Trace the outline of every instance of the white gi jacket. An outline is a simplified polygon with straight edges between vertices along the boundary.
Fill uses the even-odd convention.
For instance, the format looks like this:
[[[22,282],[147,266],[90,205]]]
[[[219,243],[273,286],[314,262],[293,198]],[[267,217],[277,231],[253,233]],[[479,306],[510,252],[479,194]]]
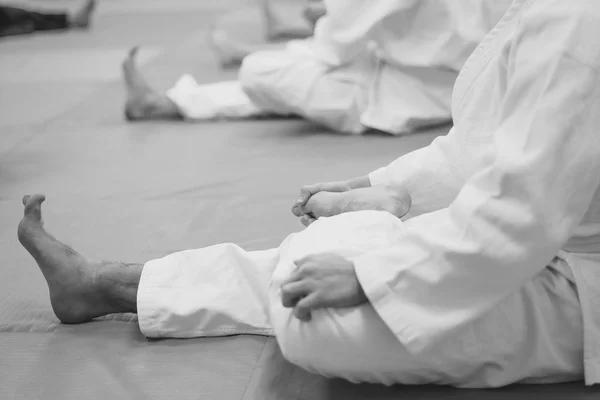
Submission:
[[[328,14],[317,23],[314,36],[314,51],[317,58],[335,68],[354,63],[357,59],[368,57],[365,50],[368,44],[373,45],[377,65],[374,75],[369,82],[367,108],[362,112],[361,121],[365,126],[387,132],[405,132],[416,127],[449,121],[451,93],[458,72],[477,45],[502,17],[513,0],[324,0]]]
[[[430,353],[441,340],[484,314],[546,267],[556,254],[560,254],[569,262],[576,279],[583,313],[586,384],[600,383],[600,42],[600,2],[593,0],[515,0],[505,17],[484,40],[467,62],[456,83],[453,96],[453,117],[455,126],[447,136],[438,138],[429,146],[411,153],[370,174],[371,185],[398,184],[406,186],[412,195],[413,208],[400,246],[366,254],[355,260],[357,274],[373,306],[403,344],[414,354]],[[349,57],[349,51],[338,55],[338,61]],[[376,9],[384,9],[387,2],[381,0]]]

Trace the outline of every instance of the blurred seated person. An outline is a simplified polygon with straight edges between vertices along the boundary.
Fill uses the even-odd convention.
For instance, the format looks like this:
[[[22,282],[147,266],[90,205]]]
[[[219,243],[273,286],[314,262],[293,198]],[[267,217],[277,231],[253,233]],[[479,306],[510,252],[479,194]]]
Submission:
[[[239,67],[245,57],[252,53],[263,50],[281,50],[289,40],[312,36],[317,20],[326,14],[325,6],[322,0],[260,0],[259,4],[261,9],[255,14],[253,9],[237,10],[225,15],[218,20],[211,29],[208,36],[208,42],[218,59],[219,64],[224,68],[231,67]],[[247,26],[240,28],[240,23]]]
[[[73,13],[69,13],[65,11],[57,12],[49,12],[35,11],[7,5],[0,5],[0,37],[7,36],[29,34],[40,31],[50,31],[76,29],[87,29],[90,24],[90,19],[95,7],[95,0],[87,0],[78,10]]]
[[[125,110],[127,120],[179,119],[189,121],[284,116],[298,116],[336,132],[358,134],[373,130],[395,135],[409,134],[422,128],[450,122],[452,89],[459,71],[482,38],[500,20],[512,0],[358,0],[350,2],[343,0],[323,0],[326,14],[316,21],[314,37],[291,41],[283,48],[255,52],[244,58],[237,80],[199,85],[191,75],[183,75],[175,85],[164,94],[154,91],[135,66],[135,48],[124,62],[124,76],[128,94]]]

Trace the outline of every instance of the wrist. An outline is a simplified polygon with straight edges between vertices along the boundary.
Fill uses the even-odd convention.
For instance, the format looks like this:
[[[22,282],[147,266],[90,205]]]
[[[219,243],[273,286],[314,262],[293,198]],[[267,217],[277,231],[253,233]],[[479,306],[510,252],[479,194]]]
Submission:
[[[364,175],[366,176],[357,177],[347,181],[347,186],[348,184],[349,189],[356,189],[372,187],[371,186],[370,180],[368,175]]]

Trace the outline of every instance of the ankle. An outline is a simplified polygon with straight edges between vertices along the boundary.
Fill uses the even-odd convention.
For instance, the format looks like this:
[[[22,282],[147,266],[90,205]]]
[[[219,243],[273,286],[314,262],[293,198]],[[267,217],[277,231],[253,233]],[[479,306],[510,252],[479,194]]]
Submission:
[[[130,120],[157,119],[170,119],[181,120],[182,116],[177,106],[166,95],[158,94],[147,88],[141,88],[138,93],[133,93],[126,102],[125,111],[126,118]]]
[[[142,268],[142,264],[129,264],[116,262],[114,263],[107,263],[101,266],[98,270],[98,282],[97,286],[100,292],[101,297],[110,309],[112,313],[137,313],[137,292]]]

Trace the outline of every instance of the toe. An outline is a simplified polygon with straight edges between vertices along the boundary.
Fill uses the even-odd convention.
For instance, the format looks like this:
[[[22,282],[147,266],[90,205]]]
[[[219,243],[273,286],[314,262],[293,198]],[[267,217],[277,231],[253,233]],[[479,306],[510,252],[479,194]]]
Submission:
[[[125,106],[124,113],[125,119],[128,121],[136,121],[140,119],[140,114],[139,110],[134,107],[130,102],[127,102]]]
[[[134,68],[135,58],[138,51],[139,46],[135,46],[130,49],[122,64],[123,69],[126,75],[128,74],[126,73],[131,73],[133,68]]]
[[[41,217],[41,205],[45,198],[44,194],[34,194],[36,195],[30,196],[25,206],[25,215],[31,215],[37,217]]]
[[[133,61],[133,60],[136,56],[139,50],[139,46],[135,46],[131,48],[129,52],[128,58]]]

